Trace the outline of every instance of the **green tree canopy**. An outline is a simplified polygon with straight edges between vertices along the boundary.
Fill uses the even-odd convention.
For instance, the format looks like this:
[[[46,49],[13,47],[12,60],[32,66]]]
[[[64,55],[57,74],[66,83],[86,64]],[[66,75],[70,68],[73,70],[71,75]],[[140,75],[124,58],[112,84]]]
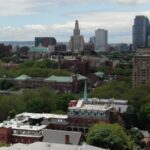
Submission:
[[[124,129],[124,128],[119,125],[115,124],[97,124],[93,126],[88,133],[87,138],[87,140],[86,138],[88,144],[103,148],[106,148],[112,150],[133,150],[133,146],[134,146],[132,141],[128,135],[126,133]]]
[[[135,144],[141,148],[144,148],[145,144],[143,140],[144,138],[144,137],[141,131],[137,128],[131,128],[128,132],[128,133],[131,137]]]

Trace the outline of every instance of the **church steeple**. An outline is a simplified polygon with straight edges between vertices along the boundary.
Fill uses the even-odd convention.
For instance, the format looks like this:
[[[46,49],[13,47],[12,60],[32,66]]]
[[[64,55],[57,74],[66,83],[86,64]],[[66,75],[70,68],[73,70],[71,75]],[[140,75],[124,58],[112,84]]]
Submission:
[[[80,32],[78,20],[76,20],[75,23],[74,36],[79,36],[80,34]]]

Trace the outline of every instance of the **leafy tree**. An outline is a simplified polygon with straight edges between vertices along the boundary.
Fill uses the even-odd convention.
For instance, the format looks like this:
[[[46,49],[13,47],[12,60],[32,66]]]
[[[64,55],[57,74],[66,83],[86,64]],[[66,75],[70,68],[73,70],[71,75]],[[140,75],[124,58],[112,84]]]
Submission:
[[[123,128],[123,127],[120,126],[116,124],[95,124],[90,130],[87,136],[87,140],[86,138],[88,144],[93,145],[99,147],[106,148],[112,150],[132,150],[134,145],[133,144],[133,143],[129,136],[128,136]]]
[[[70,93],[67,93],[63,94],[58,98],[57,105],[58,110],[63,110],[61,111],[67,112],[68,108],[68,105],[71,99],[72,100],[76,99],[78,98],[74,95]]]
[[[14,117],[14,115],[25,111],[26,106],[24,102],[20,99],[20,96],[11,95],[9,96],[1,96],[0,103],[0,118],[1,120],[5,119],[9,116],[12,117]]]
[[[95,90],[90,93],[91,98],[92,97],[105,98],[117,98],[121,99],[120,98],[124,99],[126,98],[126,94],[130,88],[130,85],[128,83],[121,81],[112,81],[114,82],[109,82],[101,86],[98,86]]]
[[[7,90],[11,88],[12,86],[13,88],[13,83],[7,80],[3,80],[1,81],[0,82],[0,90]]]
[[[150,103],[145,103],[147,104],[142,105],[140,108],[138,116],[139,117],[139,121],[142,122],[141,127],[142,128],[146,129],[144,128],[146,127],[149,131],[150,129]]]
[[[144,148],[145,144],[143,140],[144,138],[144,137],[141,131],[137,128],[131,128],[128,133],[131,137],[135,144],[139,146],[140,148]]]

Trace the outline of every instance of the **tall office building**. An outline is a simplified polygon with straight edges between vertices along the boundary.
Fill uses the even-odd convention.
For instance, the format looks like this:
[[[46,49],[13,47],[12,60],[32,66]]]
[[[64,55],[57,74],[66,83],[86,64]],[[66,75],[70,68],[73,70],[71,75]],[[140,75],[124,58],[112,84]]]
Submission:
[[[104,29],[98,29],[95,31],[95,35],[96,43],[95,42],[96,46],[95,44],[96,51],[103,51],[107,50],[108,44],[108,31]]]
[[[76,20],[75,24],[75,28],[74,30],[73,37],[72,35],[70,41],[69,45],[70,43],[70,48],[72,51],[76,51],[80,52],[83,51],[84,47],[84,37],[81,35],[80,34],[79,24],[77,20]]]
[[[136,50],[138,48],[144,48],[148,47],[148,42],[149,26],[149,19],[147,17],[143,16],[136,16],[134,20],[133,31],[133,50]]]

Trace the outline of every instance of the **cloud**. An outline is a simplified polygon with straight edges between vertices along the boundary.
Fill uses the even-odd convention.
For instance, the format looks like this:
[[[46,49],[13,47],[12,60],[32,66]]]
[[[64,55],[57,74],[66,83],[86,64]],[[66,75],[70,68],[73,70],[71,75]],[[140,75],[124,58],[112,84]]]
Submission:
[[[98,28],[103,28],[108,30],[109,34],[109,41],[112,42],[131,42],[132,40],[132,30],[133,20],[136,14],[145,15],[150,17],[150,11],[147,12],[119,12],[121,13],[115,12],[94,12],[78,13],[74,13],[70,14],[70,18],[76,18],[71,20],[73,21],[67,21],[66,23],[60,24],[44,24],[46,25],[38,24],[28,24],[21,27],[14,27],[10,26],[4,27],[0,27],[0,34],[1,32],[0,40],[34,40],[35,35],[36,36],[54,36],[59,41],[69,41],[70,36],[73,34],[74,22],[77,17],[79,21],[81,32],[85,37],[86,41],[90,38],[89,37],[94,35],[94,31]]]
[[[139,4],[150,3],[150,1],[148,0],[114,0],[114,2],[124,4]]]
[[[133,20],[136,15],[145,15],[150,17],[150,11],[144,12],[97,12],[99,11],[91,12],[85,12],[79,13],[79,11],[66,14],[64,16],[72,19],[63,23],[51,24],[29,24],[18,27],[9,26],[5,27],[0,27],[0,34],[1,32],[0,40],[34,40],[34,36],[52,36],[56,37],[58,41],[69,41],[69,39],[72,34],[74,26],[74,20],[78,18],[81,28],[81,32],[85,37],[87,41],[90,36],[93,36],[95,29],[100,28],[106,28],[109,32],[109,41],[112,42],[116,41],[121,42],[131,42],[132,36],[132,28]],[[38,14],[40,9],[44,10],[45,7],[51,8],[56,7],[62,7],[68,5],[74,4],[79,5],[84,4],[88,4],[92,3],[97,4],[104,3],[104,0],[10,0],[0,0],[1,5],[0,6],[0,16],[10,16],[23,15]],[[150,3],[150,0],[105,0],[108,4],[109,2],[118,3],[124,5],[139,4]]]
[[[73,5],[90,4],[96,4],[98,5],[102,3],[119,3],[124,5],[125,4],[139,4],[150,3],[150,1],[148,0],[104,0],[106,1],[102,0],[0,0],[0,16],[8,16],[25,15],[35,14],[39,13],[39,9],[41,9],[42,7],[43,11],[45,7],[53,8],[54,7],[60,7],[73,4]]]

